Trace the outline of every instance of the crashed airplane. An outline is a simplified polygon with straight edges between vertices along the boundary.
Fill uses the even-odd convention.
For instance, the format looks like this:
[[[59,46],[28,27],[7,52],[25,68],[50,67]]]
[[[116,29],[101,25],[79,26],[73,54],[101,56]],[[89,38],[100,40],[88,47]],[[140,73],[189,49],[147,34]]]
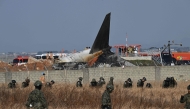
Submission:
[[[65,68],[76,68],[78,69],[80,67],[84,68],[88,67],[92,67],[93,66],[97,67],[101,66],[105,64],[111,66],[120,66],[121,64],[118,60],[118,56],[117,56],[112,52],[110,51],[111,47],[110,45],[109,47],[109,39],[110,25],[110,21],[111,13],[108,13],[105,17],[100,29],[92,46],[90,50],[90,47],[82,51],[74,53],[69,54],[66,56],[59,57],[59,59],[55,62],[57,63]]]

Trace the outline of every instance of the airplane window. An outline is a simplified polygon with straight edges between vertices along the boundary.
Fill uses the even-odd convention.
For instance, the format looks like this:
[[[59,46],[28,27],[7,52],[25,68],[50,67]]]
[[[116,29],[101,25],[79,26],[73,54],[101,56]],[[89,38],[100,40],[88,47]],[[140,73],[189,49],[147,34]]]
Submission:
[[[54,56],[53,55],[54,59],[58,59],[58,56]]]
[[[46,56],[42,56],[42,59],[46,59]]]
[[[36,59],[41,59],[41,56],[35,56]]]

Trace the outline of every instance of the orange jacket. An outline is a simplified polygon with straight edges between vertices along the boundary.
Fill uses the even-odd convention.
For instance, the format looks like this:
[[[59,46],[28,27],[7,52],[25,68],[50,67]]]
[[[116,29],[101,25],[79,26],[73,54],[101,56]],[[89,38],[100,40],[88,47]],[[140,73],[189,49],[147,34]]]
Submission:
[[[41,82],[44,83],[45,83],[45,76],[41,76],[40,79]]]

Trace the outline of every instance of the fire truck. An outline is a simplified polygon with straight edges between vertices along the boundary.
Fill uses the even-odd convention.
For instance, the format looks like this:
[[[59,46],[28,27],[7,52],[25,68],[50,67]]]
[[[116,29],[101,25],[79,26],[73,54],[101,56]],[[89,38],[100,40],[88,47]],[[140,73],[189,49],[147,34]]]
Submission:
[[[13,60],[13,65],[18,65],[19,66],[27,63],[28,62],[28,58],[30,57],[27,56],[18,56],[14,59]]]
[[[164,61],[168,64],[170,64],[172,62],[176,65],[185,65],[185,64],[189,65],[190,63],[190,52],[172,52],[171,54],[167,53],[162,53],[162,57]]]

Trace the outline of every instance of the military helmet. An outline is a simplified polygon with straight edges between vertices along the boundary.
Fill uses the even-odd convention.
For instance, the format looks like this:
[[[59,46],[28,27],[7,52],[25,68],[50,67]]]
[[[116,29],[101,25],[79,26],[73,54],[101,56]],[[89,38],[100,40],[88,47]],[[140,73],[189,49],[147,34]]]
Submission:
[[[129,81],[132,81],[131,78],[126,79]]]
[[[169,81],[170,81],[170,77],[167,77],[166,80]]]
[[[92,82],[96,82],[96,79],[94,78],[93,77]]]
[[[15,83],[16,83],[16,80],[13,80],[10,82]]]
[[[187,90],[190,90],[190,85],[188,85],[187,88]]]
[[[34,83],[34,86],[42,86],[42,82],[38,80]]]
[[[110,76],[110,80],[113,80],[115,78],[111,77]]]
[[[146,79],[147,78],[143,77],[143,80],[146,81]]]
[[[79,76],[79,80],[82,80],[84,78],[80,77]]]
[[[109,84],[105,87],[108,89],[114,90],[114,89],[113,85]]]
[[[56,82],[53,80],[50,81],[54,84]]]
[[[104,80],[104,78],[102,77],[99,78],[102,80]]]
[[[171,77],[171,80],[174,80],[174,77]]]

